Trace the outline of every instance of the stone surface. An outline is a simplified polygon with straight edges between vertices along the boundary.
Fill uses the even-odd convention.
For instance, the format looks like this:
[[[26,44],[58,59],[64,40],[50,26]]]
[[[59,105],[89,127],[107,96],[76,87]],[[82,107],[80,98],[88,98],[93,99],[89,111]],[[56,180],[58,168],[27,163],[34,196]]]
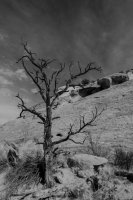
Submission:
[[[54,179],[59,181],[57,182],[63,184],[68,185],[72,183],[74,183],[76,178],[72,172],[69,168],[63,168],[65,169],[61,169],[54,175]]]
[[[100,86],[101,90],[107,89],[110,88],[111,84],[112,86],[112,79],[109,77],[104,77],[106,78],[99,79],[97,80],[97,84]]]
[[[77,176],[80,178],[88,178],[94,175],[94,171],[93,168],[89,170],[78,170],[77,172]]]
[[[81,97],[85,97],[89,95],[93,94],[100,91],[101,90],[100,87],[96,86],[98,87],[94,86],[96,87],[92,86],[91,87],[87,87],[85,88],[79,89],[79,94]]]
[[[110,76],[112,80],[112,85],[115,85],[123,83],[129,80],[129,78],[127,74],[121,73],[117,73],[115,74],[114,74]]]
[[[82,169],[92,169],[92,166],[98,166],[106,164],[109,161],[106,158],[100,157],[95,156],[86,154],[77,154],[73,156],[69,158],[68,157],[67,163],[69,167],[78,167]]]

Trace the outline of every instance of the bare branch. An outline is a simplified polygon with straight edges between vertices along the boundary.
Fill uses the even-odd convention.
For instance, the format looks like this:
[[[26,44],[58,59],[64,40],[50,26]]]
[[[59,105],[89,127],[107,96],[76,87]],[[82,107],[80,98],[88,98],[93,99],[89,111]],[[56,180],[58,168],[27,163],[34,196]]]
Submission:
[[[69,140],[76,144],[84,144],[85,140],[86,142],[87,137],[86,136],[82,142],[78,142],[74,140],[71,138],[69,138]]]
[[[45,118],[41,115],[42,114],[38,112],[34,109],[36,108],[28,108],[25,104],[23,100],[20,96],[19,94],[15,96],[20,100],[21,103],[18,104],[18,108],[22,109],[21,110],[20,115],[18,118],[25,118],[25,115],[23,115],[24,112],[28,112],[36,116],[41,119],[41,121],[45,122]]]
[[[54,94],[56,95],[58,83],[58,80],[59,76],[61,73],[65,68],[65,63],[64,65],[60,64],[60,69],[56,72],[54,86]]]
[[[60,119],[60,116],[55,116],[57,117],[53,117],[52,120],[59,119]]]
[[[72,140],[70,137],[79,133],[84,133],[87,131],[84,131],[85,128],[89,126],[94,126],[93,123],[102,113],[104,110],[104,109],[100,112],[98,113],[96,106],[95,109],[95,114],[93,111],[92,115],[93,115],[91,120],[86,122],[85,120],[85,116],[81,116],[80,118],[79,127],[77,130],[73,130],[74,124],[70,124],[69,130],[66,137],[61,139],[57,141],[54,141],[52,144],[52,146],[56,145],[69,140]]]
[[[39,90],[39,92],[44,102],[46,102],[46,98],[43,91],[41,86],[40,85],[38,79],[39,81],[38,73],[40,72],[36,71],[36,75],[35,76],[33,75],[32,74],[27,68],[25,65],[25,63],[23,59],[21,59],[21,63],[22,63],[24,69],[29,76],[38,88]]]

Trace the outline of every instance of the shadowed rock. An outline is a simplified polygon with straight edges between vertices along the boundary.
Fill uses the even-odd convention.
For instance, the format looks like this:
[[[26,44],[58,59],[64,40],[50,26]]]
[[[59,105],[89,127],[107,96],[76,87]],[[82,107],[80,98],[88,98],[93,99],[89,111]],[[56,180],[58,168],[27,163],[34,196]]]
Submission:
[[[110,88],[111,84],[112,86],[112,79],[109,77],[104,77],[106,78],[98,79],[97,82],[98,86],[99,85],[101,90],[107,89]]]
[[[112,80],[112,85],[115,85],[123,83],[129,80],[129,78],[127,74],[121,73],[117,73],[115,74],[114,74],[110,76]]]
[[[81,97],[85,97],[89,95],[93,94],[100,91],[101,90],[100,87],[96,86],[98,87],[89,86],[91,87],[87,87],[85,88],[79,89],[79,94]]]

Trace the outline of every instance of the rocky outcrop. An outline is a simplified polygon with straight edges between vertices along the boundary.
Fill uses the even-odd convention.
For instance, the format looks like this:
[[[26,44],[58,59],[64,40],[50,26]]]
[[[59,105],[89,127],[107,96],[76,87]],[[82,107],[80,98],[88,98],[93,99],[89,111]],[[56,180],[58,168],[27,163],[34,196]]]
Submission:
[[[112,79],[109,77],[104,77],[106,78],[98,79],[97,82],[98,86],[99,85],[101,90],[107,89],[110,88],[111,84],[112,86]]]
[[[97,84],[100,86],[101,90],[107,89],[110,88],[111,85],[115,85],[123,83],[129,80],[129,78],[127,74],[125,73],[115,73],[115,74],[102,78],[97,80]]]
[[[90,87],[86,87],[86,88],[79,89],[79,94],[81,97],[85,97],[89,95],[93,94],[100,91],[101,90],[99,86],[96,87],[95,85],[95,87],[91,86]]]
[[[69,167],[77,167],[84,170],[92,169],[92,167],[100,167],[101,165],[105,165],[108,161],[107,159],[103,157],[99,157],[91,155],[85,154],[77,154],[73,156],[69,158],[68,157],[67,163]]]
[[[127,74],[121,73],[117,73],[115,74],[114,74],[110,76],[112,80],[112,85],[115,85],[123,83],[129,80],[129,78]]]

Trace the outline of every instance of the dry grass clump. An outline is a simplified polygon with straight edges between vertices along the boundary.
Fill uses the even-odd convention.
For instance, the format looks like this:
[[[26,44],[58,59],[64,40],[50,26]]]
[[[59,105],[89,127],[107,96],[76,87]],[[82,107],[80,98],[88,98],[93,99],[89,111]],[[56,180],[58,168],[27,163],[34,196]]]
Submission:
[[[1,174],[4,170],[5,172],[5,170],[8,166],[8,163],[6,158],[0,157],[0,172]]]
[[[116,166],[120,168],[121,169],[127,170],[129,171],[133,166],[133,152],[131,151],[128,152],[121,148],[117,148],[118,149],[115,149],[114,164]]]
[[[20,160],[17,165],[13,168],[10,168],[10,169],[6,175],[5,179],[6,181],[6,199],[7,199],[15,193],[17,193],[20,189],[22,190],[27,188],[32,185],[33,186],[38,185],[42,180],[41,175],[42,157],[41,153],[40,152],[36,152],[36,155],[34,157],[31,155],[26,155],[23,160]]]
[[[114,173],[112,170],[110,173],[110,169],[103,171],[105,170],[103,170],[99,175],[98,180],[99,178],[98,183],[98,190],[93,193],[93,199],[98,200],[116,200],[117,186],[117,184],[114,178],[115,176],[114,177]]]

